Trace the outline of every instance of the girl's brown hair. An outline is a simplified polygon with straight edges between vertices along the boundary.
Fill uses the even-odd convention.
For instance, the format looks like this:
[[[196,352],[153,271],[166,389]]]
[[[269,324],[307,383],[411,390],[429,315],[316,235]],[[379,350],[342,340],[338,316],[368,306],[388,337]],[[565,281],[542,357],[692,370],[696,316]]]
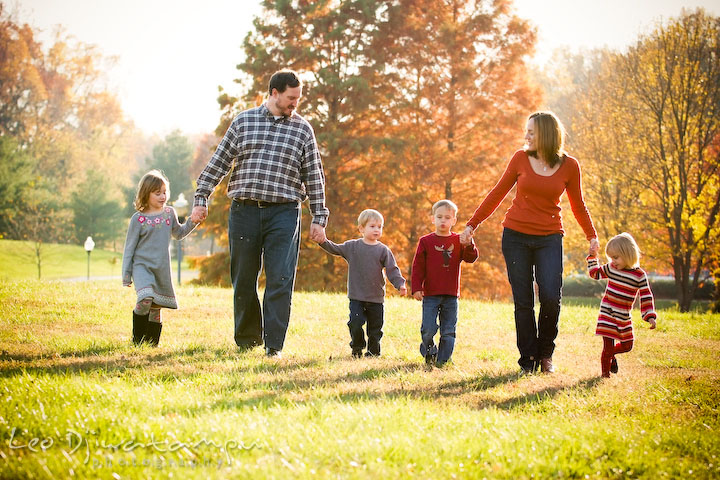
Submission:
[[[142,212],[144,212],[149,206],[149,199],[150,193],[159,190],[164,184],[166,188],[166,198],[170,197],[169,181],[160,170],[155,169],[146,173],[140,180],[138,184],[136,196],[133,203],[136,210]]]
[[[565,130],[563,125],[554,113],[549,111],[540,111],[532,114],[527,118],[534,120],[535,135],[537,150],[526,152],[530,155],[535,156],[539,153],[541,158],[552,168],[561,161],[565,154],[564,149]]]

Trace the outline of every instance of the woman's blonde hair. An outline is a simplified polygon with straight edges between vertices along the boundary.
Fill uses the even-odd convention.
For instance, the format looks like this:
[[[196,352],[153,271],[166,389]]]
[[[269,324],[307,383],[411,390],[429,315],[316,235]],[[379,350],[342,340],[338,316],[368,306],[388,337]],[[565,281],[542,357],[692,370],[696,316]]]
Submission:
[[[565,154],[564,148],[565,134],[565,130],[563,125],[557,116],[552,111],[540,111],[531,114],[527,120],[534,120],[536,146],[536,150],[526,152],[542,158],[550,167],[554,167],[562,158]]]
[[[606,245],[605,251],[609,261],[611,260],[610,255],[615,254],[621,258],[627,267],[632,268],[639,268],[640,250],[634,238],[628,233],[624,232],[610,239]]]
[[[152,192],[159,190],[164,184],[166,188],[166,198],[170,197],[169,181],[161,171],[156,169],[153,169],[145,174],[140,180],[138,184],[137,191],[133,204],[137,211],[144,212],[149,206],[149,197]]]
[[[358,218],[358,227],[363,227],[372,219],[374,219],[384,223],[384,218],[380,212],[376,210],[372,209],[366,209],[361,212]]]

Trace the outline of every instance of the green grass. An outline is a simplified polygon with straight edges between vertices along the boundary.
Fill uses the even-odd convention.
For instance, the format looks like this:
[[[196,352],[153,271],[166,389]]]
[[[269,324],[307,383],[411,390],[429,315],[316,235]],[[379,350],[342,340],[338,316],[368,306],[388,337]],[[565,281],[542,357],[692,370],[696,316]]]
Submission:
[[[181,310],[164,312],[165,324],[160,348],[133,347],[129,340],[134,292],[111,282],[0,282],[0,478],[277,478],[500,478],[718,478],[720,474],[720,316],[660,309],[657,331],[637,321],[635,350],[619,357],[620,373],[607,380],[599,377],[600,339],[593,334],[598,304],[564,306],[555,357],[558,373],[518,378],[511,304],[462,300],[454,363],[441,369],[426,369],[418,353],[420,302],[396,297],[387,299],[382,358],[355,360],[351,358],[346,324],[347,298],[337,294],[295,293],[290,327],[282,359],[268,359],[257,349],[242,353],[232,346],[232,290],[187,286],[178,288]]]
[[[88,262],[88,256],[82,245],[43,244],[41,251],[41,279],[80,278],[87,276]],[[34,244],[32,242],[11,240],[0,240],[0,263],[3,267],[0,273],[0,279],[5,280],[38,279],[37,263]],[[117,253],[96,248],[90,254],[90,276],[121,276],[122,252]]]

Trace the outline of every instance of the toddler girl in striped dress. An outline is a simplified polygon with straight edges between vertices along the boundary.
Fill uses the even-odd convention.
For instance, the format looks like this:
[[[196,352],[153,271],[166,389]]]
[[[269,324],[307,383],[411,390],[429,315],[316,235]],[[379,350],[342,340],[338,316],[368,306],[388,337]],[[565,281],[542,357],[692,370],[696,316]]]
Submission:
[[[646,272],[639,267],[640,252],[636,242],[630,234],[624,232],[614,237],[607,243],[605,252],[610,263],[599,265],[597,257],[598,246],[590,249],[587,259],[588,275],[596,280],[607,279],[608,283],[601,304],[595,334],[603,337],[603,350],[601,356],[601,369],[603,377],[610,377],[610,373],[617,373],[618,365],[615,356],[620,353],[628,352],[632,349],[634,339],[631,312],[635,299],[639,293],[642,318],[650,324],[650,329],[656,329],[656,315],[653,296],[648,281]]]

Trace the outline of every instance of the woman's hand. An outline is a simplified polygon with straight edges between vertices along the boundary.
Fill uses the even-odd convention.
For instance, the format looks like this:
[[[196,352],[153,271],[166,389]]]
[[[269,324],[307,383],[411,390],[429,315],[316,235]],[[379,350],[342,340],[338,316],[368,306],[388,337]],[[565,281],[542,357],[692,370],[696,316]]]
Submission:
[[[592,257],[596,257],[599,250],[599,242],[597,238],[593,238],[590,240],[589,251],[589,256]]]
[[[471,244],[472,236],[474,232],[474,229],[470,226],[468,224],[460,235],[460,241],[462,245],[466,246]]]

